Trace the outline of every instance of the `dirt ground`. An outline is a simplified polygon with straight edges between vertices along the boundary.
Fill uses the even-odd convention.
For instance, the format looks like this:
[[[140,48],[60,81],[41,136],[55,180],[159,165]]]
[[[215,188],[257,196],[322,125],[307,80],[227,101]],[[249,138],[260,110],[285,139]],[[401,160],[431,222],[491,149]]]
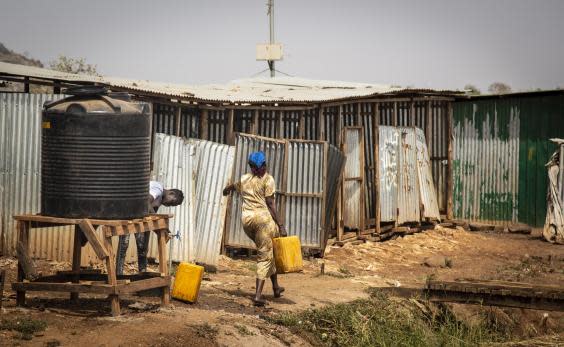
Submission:
[[[199,346],[304,346],[309,344],[283,327],[268,323],[263,317],[285,311],[295,311],[366,297],[365,288],[391,286],[420,287],[430,276],[443,280],[468,279],[492,279],[564,286],[564,247],[550,244],[533,235],[473,232],[440,228],[379,243],[368,242],[361,245],[329,246],[323,259],[307,259],[302,273],[281,275],[280,282],[287,289],[283,298],[273,299],[271,287],[265,290],[269,304],[264,308],[255,308],[250,299],[254,290],[254,261],[222,257],[217,273],[206,273],[197,304],[187,304],[175,300],[170,308],[160,309],[157,298],[142,296],[127,296],[122,301],[122,316],[115,318],[110,317],[109,303],[100,297],[82,295],[79,304],[69,304],[68,295],[37,292],[28,293],[28,307],[15,308],[15,296],[10,285],[16,275],[16,261],[12,258],[0,258],[0,268],[8,270],[2,319],[33,318],[47,322],[46,330],[37,334],[30,340],[24,340],[17,332],[0,330],[0,346],[7,346]],[[544,312],[531,310],[517,310],[524,321],[520,328],[537,331]],[[424,259],[433,255],[442,255],[451,259],[452,267],[438,268],[423,265]],[[552,330],[564,332],[564,314],[551,312],[549,317]],[[61,270],[70,264],[39,261],[43,272]],[[325,274],[321,275],[320,270],[323,263]]]

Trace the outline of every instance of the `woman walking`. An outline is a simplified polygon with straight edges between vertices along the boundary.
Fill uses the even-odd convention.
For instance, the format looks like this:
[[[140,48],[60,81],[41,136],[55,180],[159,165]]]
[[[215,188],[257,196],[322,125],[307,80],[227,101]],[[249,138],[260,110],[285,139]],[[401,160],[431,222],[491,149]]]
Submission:
[[[274,297],[280,297],[284,290],[278,283],[273,251],[272,238],[287,235],[277,213],[274,195],[276,190],[273,177],[267,171],[265,154],[261,152],[254,152],[249,157],[248,163],[252,172],[242,176],[239,181],[224,188],[223,194],[228,195],[235,189],[242,197],[242,222],[244,231],[249,238],[254,241],[257,249],[256,292],[253,301],[256,306],[264,306],[266,302],[262,295],[262,291],[267,278],[271,279]]]

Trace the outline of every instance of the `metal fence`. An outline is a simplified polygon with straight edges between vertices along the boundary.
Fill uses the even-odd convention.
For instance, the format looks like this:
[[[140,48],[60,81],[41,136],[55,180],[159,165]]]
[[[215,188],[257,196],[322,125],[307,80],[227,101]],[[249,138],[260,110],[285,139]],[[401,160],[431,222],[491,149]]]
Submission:
[[[414,127],[399,127],[379,126],[379,148],[380,198],[381,221],[399,224],[410,222],[418,222],[425,218],[439,220],[440,216],[436,190],[433,178],[424,134],[422,130]],[[419,208],[424,207],[422,212]]]
[[[234,166],[233,181],[237,181],[247,170],[247,158],[252,151],[262,150],[266,154],[269,171],[273,176],[277,186],[277,206],[282,216],[284,216],[288,234],[299,236],[303,247],[315,249],[323,249],[326,241],[327,232],[331,224],[331,216],[335,206],[338,182],[344,163],[344,157],[340,151],[324,142],[319,141],[293,140],[284,141],[243,134],[237,134],[236,139],[235,162]],[[244,233],[241,221],[241,200],[239,194],[233,194],[227,221],[229,228],[225,238],[225,245],[231,247],[255,248],[254,244]]]
[[[185,198],[183,205],[172,207],[163,207],[158,213],[171,213],[175,215],[170,224],[170,230],[176,236],[172,238],[172,249],[171,256],[173,261],[195,261],[211,265],[217,265],[222,241],[227,202],[227,198],[222,196],[222,189],[227,183],[231,175],[233,162],[234,147],[207,141],[191,139],[187,140],[174,136],[162,134],[155,134],[153,158],[154,164],[152,177],[164,184],[165,188],[176,188],[183,191]],[[157,251],[156,238],[152,237],[149,256],[156,257]]]

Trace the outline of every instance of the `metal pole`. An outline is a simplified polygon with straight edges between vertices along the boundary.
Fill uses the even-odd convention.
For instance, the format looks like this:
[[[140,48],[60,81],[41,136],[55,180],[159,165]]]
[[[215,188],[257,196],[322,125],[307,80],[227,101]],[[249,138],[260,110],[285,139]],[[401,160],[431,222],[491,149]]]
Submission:
[[[270,44],[273,44],[275,40],[274,39],[274,0],[268,0],[268,4],[269,8],[268,12],[269,16],[270,32]],[[270,71],[270,75],[271,77],[275,77],[275,61],[273,60],[269,60],[268,63]]]

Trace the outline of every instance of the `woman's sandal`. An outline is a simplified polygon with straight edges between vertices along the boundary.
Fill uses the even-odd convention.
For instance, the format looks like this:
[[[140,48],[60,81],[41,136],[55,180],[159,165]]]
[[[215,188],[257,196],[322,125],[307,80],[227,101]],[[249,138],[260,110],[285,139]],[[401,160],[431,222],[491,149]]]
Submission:
[[[282,295],[282,293],[286,290],[282,287],[278,287],[277,289],[273,289],[275,299],[276,298],[280,298]]]
[[[253,297],[252,300],[254,304],[254,306],[260,307],[264,307],[266,304],[266,300],[262,299],[258,299],[257,301],[257,299]]]

